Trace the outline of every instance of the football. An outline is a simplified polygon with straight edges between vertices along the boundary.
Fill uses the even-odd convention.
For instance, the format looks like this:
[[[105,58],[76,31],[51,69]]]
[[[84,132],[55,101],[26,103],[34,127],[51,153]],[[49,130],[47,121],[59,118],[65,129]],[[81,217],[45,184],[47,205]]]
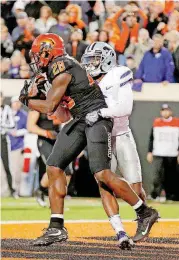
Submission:
[[[48,114],[48,118],[51,120],[53,120],[54,124],[58,124],[67,122],[71,119],[71,115],[69,109],[63,106],[61,105],[63,104],[59,104],[59,105],[54,113],[52,113]]]

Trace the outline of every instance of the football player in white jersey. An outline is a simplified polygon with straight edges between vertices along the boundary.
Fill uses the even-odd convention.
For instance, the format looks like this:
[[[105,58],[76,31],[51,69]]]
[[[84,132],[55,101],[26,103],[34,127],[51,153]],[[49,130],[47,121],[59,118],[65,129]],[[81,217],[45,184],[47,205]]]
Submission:
[[[130,128],[129,127],[129,117],[132,111],[133,103],[132,83],[133,79],[132,71],[128,68],[124,66],[118,66],[116,63],[116,56],[115,52],[111,46],[103,42],[96,42],[87,47],[82,58],[82,64],[93,80],[97,81],[105,97],[108,108],[104,108],[99,111],[101,117],[108,118],[113,118],[114,122],[112,136],[112,153],[113,151],[111,166],[113,172],[117,172],[130,183],[135,192],[145,201],[145,193],[142,187],[142,181],[140,161],[133,136]],[[120,229],[124,231],[119,214],[116,214],[108,218],[117,234]],[[138,240],[137,232],[136,235],[133,239],[134,241]],[[109,216],[109,212],[105,213]]]

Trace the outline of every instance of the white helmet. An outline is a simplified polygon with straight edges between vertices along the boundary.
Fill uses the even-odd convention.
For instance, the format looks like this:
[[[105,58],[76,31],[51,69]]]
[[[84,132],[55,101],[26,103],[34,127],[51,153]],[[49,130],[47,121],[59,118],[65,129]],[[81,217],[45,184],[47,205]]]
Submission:
[[[107,73],[110,69],[116,65],[116,54],[113,48],[108,44],[104,42],[94,42],[86,48],[85,52],[82,57],[81,62],[82,60],[82,65],[91,76],[94,77],[98,76],[98,75]]]

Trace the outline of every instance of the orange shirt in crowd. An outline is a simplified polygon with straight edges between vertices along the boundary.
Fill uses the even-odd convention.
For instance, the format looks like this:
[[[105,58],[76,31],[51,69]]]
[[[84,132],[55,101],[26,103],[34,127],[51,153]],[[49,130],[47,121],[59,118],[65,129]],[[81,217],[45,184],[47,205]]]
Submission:
[[[105,21],[109,21],[112,22],[113,25],[116,29],[116,24],[118,28],[118,30],[116,30],[116,32],[120,36],[116,41],[115,46],[115,50],[121,52],[119,53],[123,53],[125,49],[126,44],[130,33],[130,39],[133,38],[137,39],[135,40],[137,41],[139,29],[140,29],[140,25],[138,22],[131,28],[129,28],[129,27],[125,21],[122,21],[121,24],[121,29],[117,24],[117,22],[120,17],[125,11],[124,9],[120,9],[112,18],[109,18]],[[139,8],[138,12],[140,16],[143,20],[143,26],[144,28],[147,24],[147,17],[145,13],[141,10]]]
[[[172,0],[169,0],[165,1],[165,8],[164,11],[166,15],[167,13],[167,15],[174,11],[174,1]]]
[[[85,28],[86,24],[83,21],[81,15],[82,17],[81,11],[81,7],[75,4],[71,4],[69,5],[68,5],[66,9],[69,14],[69,23],[71,24],[76,23],[78,28],[81,29]]]

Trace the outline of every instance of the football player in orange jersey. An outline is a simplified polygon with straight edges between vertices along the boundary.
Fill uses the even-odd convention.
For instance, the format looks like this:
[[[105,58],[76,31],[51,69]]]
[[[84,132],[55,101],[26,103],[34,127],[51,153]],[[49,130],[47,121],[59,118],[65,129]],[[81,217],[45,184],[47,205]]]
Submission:
[[[49,181],[49,195],[51,211],[51,217],[49,226],[42,236],[36,239],[33,244],[37,246],[45,246],[57,242],[67,240],[68,234],[64,226],[64,219],[63,215],[64,209],[64,198],[66,195],[66,179],[64,170],[75,157],[87,146],[90,168],[95,177],[98,182],[104,208],[109,215],[115,215],[118,211],[118,205],[114,194],[120,197],[131,205],[135,210],[140,221],[145,222],[146,230],[140,230],[140,240],[147,236],[151,227],[154,223],[154,220],[158,215],[157,211],[146,206],[140,198],[135,193],[126,181],[120,178],[110,170],[111,152],[111,134],[113,123],[111,119],[102,117],[100,110],[107,107],[104,97],[98,85],[94,82],[91,87],[86,72],[77,61],[66,54],[63,41],[58,35],[52,34],[42,34],[36,38],[33,43],[31,51],[32,61],[31,67],[36,74],[42,73],[46,73],[47,78],[52,85],[48,92],[45,100],[40,100],[39,93],[32,97],[28,96],[28,86],[27,82],[21,91],[19,98],[24,105],[41,113],[50,114],[54,113],[61,102],[65,101],[66,106],[68,106],[73,119],[64,127],[58,136],[52,152],[47,161],[47,170]],[[118,235],[119,244],[122,249],[131,248],[131,243],[124,232]],[[101,63],[109,61],[105,69],[100,73],[106,73],[113,65],[110,61],[111,55],[115,55],[107,47],[106,52],[106,56],[101,57]]]

